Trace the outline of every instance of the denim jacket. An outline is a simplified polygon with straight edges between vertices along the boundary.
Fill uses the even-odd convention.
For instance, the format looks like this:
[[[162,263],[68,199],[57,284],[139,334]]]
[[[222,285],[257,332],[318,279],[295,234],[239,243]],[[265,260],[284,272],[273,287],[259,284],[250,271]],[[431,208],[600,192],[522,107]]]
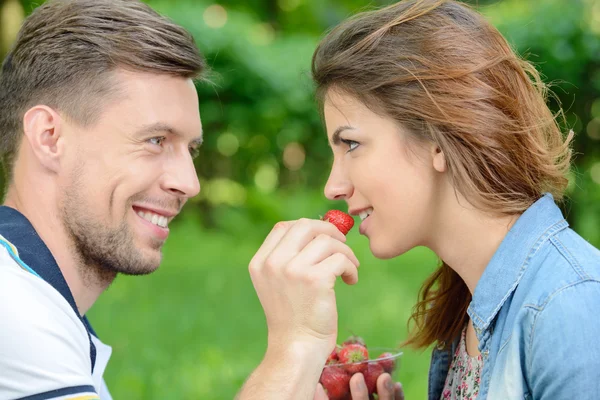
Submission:
[[[476,287],[468,312],[474,326],[483,360],[480,389],[477,399],[500,400],[523,399],[545,400],[600,399],[600,252],[571,229],[550,194],[545,194],[520,216],[508,233],[489,263]],[[433,350],[429,375],[429,400],[439,400],[457,341],[447,350],[437,348]]]

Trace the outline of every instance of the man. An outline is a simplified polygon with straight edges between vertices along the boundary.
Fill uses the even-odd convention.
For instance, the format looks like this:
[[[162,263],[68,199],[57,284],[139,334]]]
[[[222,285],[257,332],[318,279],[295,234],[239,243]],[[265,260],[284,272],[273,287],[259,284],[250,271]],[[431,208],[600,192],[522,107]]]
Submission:
[[[192,79],[200,75],[206,66],[190,35],[140,2],[121,0],[81,0],[77,1],[50,1],[36,9],[24,23],[12,51],[4,61],[0,77],[0,149],[8,176],[8,186],[0,216],[0,394],[0,398],[94,398],[111,399],[101,378],[112,349],[98,341],[84,315],[119,272],[136,275],[150,273],[159,266],[162,246],[169,233],[168,226],[188,198],[197,195],[200,189],[192,158],[202,140],[197,94]]]
[[[84,315],[118,274],[143,275],[158,269],[161,259],[161,249],[169,233],[168,225],[189,198],[198,195],[200,188],[192,160],[203,138],[194,79],[200,77],[206,65],[189,34],[136,0],[51,0],[36,9],[24,23],[13,48],[4,61],[0,75],[0,152],[7,175],[7,188],[0,216],[0,399],[111,399],[102,377],[112,350],[98,339]],[[246,384],[239,399],[312,399],[325,358],[312,356],[314,348],[328,346],[331,339],[307,336],[305,332],[314,331],[313,320],[297,324],[294,315],[306,315],[306,306],[291,310],[275,295],[263,290],[260,295],[270,324],[270,346],[265,359]],[[306,221],[300,224],[279,224],[253,261],[253,279],[260,285],[263,262],[276,251],[286,251],[281,242],[284,233],[301,234],[308,238],[316,231],[335,240],[334,247],[346,239],[331,225],[321,221]],[[290,297],[296,303],[312,291],[329,306],[310,311],[320,320],[337,323],[334,298],[323,286],[299,282],[310,287]],[[326,276],[325,287],[345,272],[347,282],[356,281],[353,257],[347,249],[333,248],[332,252],[348,254],[343,268],[330,268],[316,274]],[[302,358],[291,364],[288,357],[300,351]]]

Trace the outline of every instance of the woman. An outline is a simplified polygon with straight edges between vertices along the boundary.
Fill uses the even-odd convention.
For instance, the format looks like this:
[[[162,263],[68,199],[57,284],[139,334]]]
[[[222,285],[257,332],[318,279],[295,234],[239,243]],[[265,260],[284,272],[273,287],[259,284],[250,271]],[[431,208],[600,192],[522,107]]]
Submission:
[[[545,102],[545,88],[533,66],[516,56],[500,33],[478,13],[455,1],[402,1],[381,10],[361,14],[341,24],[325,37],[314,54],[312,70],[335,160],[324,192],[328,198],[346,201],[350,213],[361,217],[360,233],[367,237],[375,257],[394,258],[417,246],[428,246],[442,259],[442,266],[425,282],[413,318],[416,324],[408,343],[418,348],[434,345],[429,381],[429,399],[600,399],[600,318],[600,252],[571,230],[554,201],[560,201],[567,185],[572,134],[564,136]],[[327,313],[318,314],[320,323],[280,315],[297,315],[323,307],[334,316],[333,280],[340,274],[351,284],[356,280],[351,263],[358,264],[339,235],[326,238],[325,227],[304,221],[276,227],[251,265],[251,275],[267,316],[270,346],[279,337],[293,337],[298,349],[309,347],[322,367],[336,330],[323,322]],[[338,264],[320,275],[314,270],[335,256]],[[312,307],[305,310],[293,295],[287,288],[303,294]],[[307,333],[300,339],[292,333],[294,329]],[[315,276],[322,276],[326,284],[315,283]]]

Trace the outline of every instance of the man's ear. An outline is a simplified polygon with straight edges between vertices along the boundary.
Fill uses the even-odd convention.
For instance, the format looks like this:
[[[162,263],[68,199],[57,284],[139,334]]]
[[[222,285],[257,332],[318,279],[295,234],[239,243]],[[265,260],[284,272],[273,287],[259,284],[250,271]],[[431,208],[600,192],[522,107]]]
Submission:
[[[25,137],[33,153],[39,162],[46,168],[54,172],[58,171],[62,152],[62,143],[64,138],[62,136],[63,121],[60,115],[56,111],[49,107],[44,105],[36,105],[28,110],[24,115],[23,124]]]
[[[432,156],[433,166],[436,171],[441,173],[442,172],[446,172],[447,168],[447,164],[444,152],[443,151],[436,143],[432,147]]]

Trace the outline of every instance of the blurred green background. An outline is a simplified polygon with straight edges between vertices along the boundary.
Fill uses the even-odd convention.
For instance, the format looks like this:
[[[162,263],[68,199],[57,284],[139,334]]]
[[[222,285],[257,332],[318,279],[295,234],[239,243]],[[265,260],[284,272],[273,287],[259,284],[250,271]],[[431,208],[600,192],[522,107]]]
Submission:
[[[275,221],[322,215],[329,207],[345,207],[325,200],[321,192],[332,160],[315,102],[309,73],[311,54],[324,31],[356,12],[392,1],[340,0],[257,0],[243,1],[147,0],[156,9],[190,30],[211,66],[214,85],[197,85],[206,140],[196,164],[203,191],[186,206],[183,216],[171,224],[172,234],[164,250],[164,263],[158,272],[146,277],[119,277],[88,315],[102,339],[114,347],[106,378],[115,399],[232,399],[252,369],[259,363],[265,349],[266,331],[264,316],[247,273],[247,264]],[[473,2],[506,36],[515,48],[536,65],[561,101],[576,137],[576,157],[564,210],[572,226],[593,244],[600,248],[600,0],[505,0]],[[438,263],[431,251],[419,248],[391,261],[378,261],[369,253],[368,242],[353,231],[348,241],[361,261],[360,281],[354,288],[338,284],[340,341],[352,333],[363,336],[369,345],[393,347],[407,337],[406,323],[421,283]],[[399,374],[408,399],[426,399],[427,372],[430,353],[406,349]],[[0,58],[7,52],[24,16],[42,1],[0,0]]]

